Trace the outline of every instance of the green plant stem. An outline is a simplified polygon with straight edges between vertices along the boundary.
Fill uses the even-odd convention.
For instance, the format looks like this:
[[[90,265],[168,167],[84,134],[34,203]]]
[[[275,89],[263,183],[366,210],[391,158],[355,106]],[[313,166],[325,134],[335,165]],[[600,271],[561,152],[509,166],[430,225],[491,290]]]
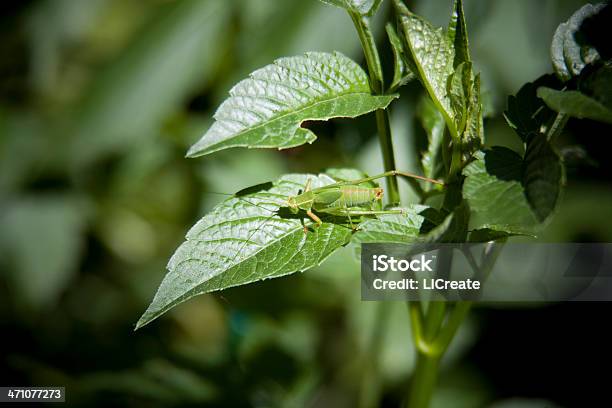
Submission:
[[[367,357],[369,361],[366,372],[362,378],[362,383],[359,402],[361,408],[377,406],[380,390],[380,386],[378,360],[387,327],[389,305],[383,302],[376,305],[377,309],[375,314],[376,326],[369,341]],[[382,68],[377,48],[370,27],[369,18],[350,11],[349,13],[358,34],[362,46],[368,69],[372,94],[380,95],[384,93],[384,81]],[[385,171],[396,170],[389,116],[386,110],[380,109],[375,112],[379,142],[383,158],[383,162]],[[400,202],[399,190],[396,176],[390,176],[386,178],[388,194],[386,195],[389,203],[396,204]]]
[[[566,124],[569,118],[567,114],[562,113],[558,113],[555,118],[553,123],[547,133],[547,140],[552,143],[559,135],[562,131]]]
[[[369,408],[377,406],[380,392],[381,384],[379,373],[379,362],[389,318],[391,306],[391,302],[380,302],[376,304],[375,319],[368,345],[368,351],[364,363],[365,369],[362,376],[361,381],[359,400],[359,408]]]
[[[368,17],[360,15],[354,12],[349,12],[350,16],[357,31],[364,53],[370,79],[370,86],[373,93],[379,95],[384,94],[384,81],[382,68],[379,55],[372,32],[370,28],[370,21]],[[388,111],[381,109],[375,112],[378,133],[385,171],[396,170],[396,167]],[[394,176],[387,177],[388,201],[392,204],[398,204],[400,200],[397,178]]]
[[[431,399],[435,386],[438,374],[439,361],[443,354],[444,350],[440,349],[436,341],[445,319],[447,306],[444,302],[433,299],[428,302],[426,313],[423,313],[420,305],[414,302],[409,302],[409,308],[416,351],[417,360],[408,402],[410,408],[417,407],[427,407]],[[439,273],[443,276],[449,275],[453,256],[452,250],[441,248],[439,252]],[[415,315],[417,307],[421,316],[418,320]]]
[[[440,360],[445,354],[462,324],[465,320],[473,304],[473,301],[462,301],[456,302],[448,314],[445,323],[445,312],[448,308],[447,302],[429,302],[427,313],[424,317],[420,305],[415,302],[409,302],[409,310],[417,356],[417,360],[408,402],[408,408],[425,408],[429,406],[436,384]],[[491,242],[484,248],[481,266],[476,265],[473,258],[469,260],[476,272],[482,279],[486,279],[495,264],[503,246],[502,244]]]
[[[424,408],[428,407],[436,384],[438,374],[440,358],[441,356],[434,354],[427,354],[417,349],[417,360],[415,370],[415,374],[412,386],[412,391],[408,403],[408,408]]]

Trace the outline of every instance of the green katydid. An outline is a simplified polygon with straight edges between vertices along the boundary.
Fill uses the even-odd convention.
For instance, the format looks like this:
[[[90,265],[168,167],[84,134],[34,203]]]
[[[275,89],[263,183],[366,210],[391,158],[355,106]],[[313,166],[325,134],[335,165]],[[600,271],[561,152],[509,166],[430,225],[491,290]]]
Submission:
[[[301,186],[297,193],[281,193],[277,190],[271,194],[267,192],[274,190],[274,183],[265,183],[247,188],[235,193],[227,206],[232,208],[238,216],[244,218],[246,213],[253,220],[262,216],[261,212],[253,210],[254,206],[270,215],[257,224],[249,228],[247,235],[241,238],[242,246],[236,250],[236,257],[240,257],[244,249],[258,241],[253,239],[273,219],[286,221],[279,228],[289,231],[292,227],[289,218],[287,212],[283,213],[283,209],[288,210],[291,214],[296,215],[303,211],[314,223],[317,228],[323,224],[321,217],[327,216],[338,217],[346,217],[352,230],[356,230],[352,217],[359,216],[368,216],[384,214],[403,214],[403,209],[391,209],[383,210],[381,204],[384,192],[376,183],[368,183],[378,179],[391,176],[398,176],[413,180],[421,180],[442,185],[442,182],[406,172],[390,171],[378,175],[353,180],[353,174],[348,181],[344,176],[320,175],[336,180],[336,182],[312,188],[312,184],[321,182],[315,177],[305,179],[303,187]],[[263,234],[274,234],[280,226],[276,225]],[[302,218],[302,224],[305,235],[310,230]],[[244,208],[237,204],[242,200],[249,205]],[[286,180],[284,185],[296,183]]]
[[[361,216],[366,215],[395,214],[402,213],[402,210],[376,210],[372,208],[374,203],[382,201],[383,189],[379,187],[360,186],[364,183],[385,177],[396,176],[422,180],[437,184],[443,184],[442,182],[406,172],[392,170],[378,175],[350,181],[343,181],[317,188],[311,190],[311,179],[307,181],[303,191],[297,195],[288,197],[286,205],[292,213],[296,214],[302,209],[318,226],[323,223],[316,213],[320,213],[347,217],[352,228],[354,229],[351,215]],[[308,228],[304,227],[305,233]]]

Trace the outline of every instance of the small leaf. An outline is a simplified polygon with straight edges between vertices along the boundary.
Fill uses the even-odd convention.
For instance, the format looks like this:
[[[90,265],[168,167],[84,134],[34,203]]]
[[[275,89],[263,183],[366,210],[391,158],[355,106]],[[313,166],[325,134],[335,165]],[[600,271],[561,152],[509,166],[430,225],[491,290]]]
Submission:
[[[471,157],[472,153],[480,148],[484,143],[483,107],[483,103],[481,102],[480,83],[480,74],[477,74],[474,78],[467,109],[466,128],[463,137],[463,152],[467,157]]]
[[[410,53],[415,66],[417,75],[430,96],[442,114],[454,138],[459,137],[454,121],[454,113],[447,87],[450,78],[454,71],[453,65],[454,57],[453,46],[448,37],[441,28],[436,29],[428,22],[422,18],[408,11],[398,0],[395,5],[401,13],[400,20],[404,40]]]
[[[354,117],[386,107],[397,95],[372,96],[370,92],[367,75],[359,65],[340,53],[308,53],[302,56],[282,58],[267,66],[252,73],[249,78],[240,82],[230,90],[230,98],[223,102],[215,114],[216,121],[201,139],[189,149],[188,157],[196,157],[232,147],[267,148],[285,149],[312,142],[317,138],[311,131],[300,127],[301,123],[307,120],[326,120],[336,117]]]
[[[485,228],[481,229],[478,229],[470,232],[468,242],[488,242],[497,240],[508,237],[514,235],[524,235],[522,234],[513,234],[502,231],[498,231],[490,229]]]
[[[469,51],[469,47],[467,30],[462,0],[455,0],[451,17],[451,21],[448,28],[447,33],[449,40],[453,44],[455,52],[454,60],[453,64],[455,68],[462,63],[471,62]]]
[[[311,179],[313,188],[334,183],[333,179],[325,175],[318,176],[294,174],[283,176],[271,189],[228,199],[218,205],[188,232],[187,239],[175,252],[168,264],[168,271],[150,305],[138,322],[136,328],[142,327],[178,304],[196,295],[306,270],[320,264],[333,252],[350,241],[351,228],[326,222],[305,234],[303,223],[312,224],[303,214],[294,215],[284,209],[284,204],[289,196],[297,194],[305,186],[307,179]]]
[[[404,53],[403,46],[400,38],[399,38],[395,29],[391,23],[387,23],[385,27],[394,57],[394,74],[392,82],[388,89],[392,92],[415,78],[414,73],[409,68],[405,61],[407,57]]]
[[[551,48],[551,58],[555,72],[562,81],[567,81],[573,77],[578,76],[586,65],[597,61],[600,57],[598,52],[595,47],[587,43],[585,36],[581,31],[582,27],[586,20],[596,15],[605,7],[605,2],[597,5],[587,4],[574,13],[567,22],[560,24],[557,28],[553,37]]]
[[[554,112],[548,108],[542,99],[538,97],[537,92],[538,87],[542,86],[553,87],[558,87],[562,86],[558,80],[552,75],[545,75],[532,82],[528,83],[522,86],[516,96],[508,96],[507,109],[504,113],[505,118],[510,127],[514,129],[524,142],[528,141],[532,137],[543,132],[543,127],[549,123],[555,116]]]
[[[432,178],[436,178],[440,171],[442,166],[441,154],[441,150],[444,133],[445,125],[443,117],[428,97],[422,97],[417,106],[417,116],[427,135],[428,143],[427,151],[424,152],[421,159],[421,163],[425,177]]]
[[[327,4],[336,6],[361,15],[370,16],[374,15],[382,2],[382,0],[319,0],[322,2]]]
[[[527,144],[524,160],[523,173],[523,183],[525,190],[525,194],[535,214],[540,222],[544,222],[552,213],[556,207],[561,192],[562,184],[564,180],[563,167],[559,156],[548,142],[545,137],[541,136],[532,138]]]
[[[471,65],[470,63],[462,62],[456,67],[455,71],[451,76],[450,84],[448,92],[450,97],[451,107],[453,111],[453,115],[456,129],[459,134],[462,134],[465,128],[467,117],[467,110],[472,98],[471,94],[473,89],[472,86],[472,76]]]
[[[612,111],[596,100],[578,91],[560,91],[545,87],[540,87],[537,91],[537,95],[544,100],[547,106],[554,111],[578,118],[585,118],[612,124]]]

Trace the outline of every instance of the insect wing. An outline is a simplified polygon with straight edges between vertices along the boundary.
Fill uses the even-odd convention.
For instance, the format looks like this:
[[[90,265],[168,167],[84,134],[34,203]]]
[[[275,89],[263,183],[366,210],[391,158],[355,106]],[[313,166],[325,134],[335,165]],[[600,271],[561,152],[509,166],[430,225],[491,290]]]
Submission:
[[[314,193],[314,204],[321,204],[325,206],[331,205],[337,201],[342,197],[342,191],[338,188],[332,188],[328,189],[323,189],[322,191]]]

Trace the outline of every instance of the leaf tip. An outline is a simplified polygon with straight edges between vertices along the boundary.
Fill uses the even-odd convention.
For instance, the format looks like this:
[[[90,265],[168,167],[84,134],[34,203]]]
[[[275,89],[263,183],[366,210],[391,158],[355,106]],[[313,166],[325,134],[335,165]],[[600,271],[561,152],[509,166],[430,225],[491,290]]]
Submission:
[[[155,303],[155,298],[152,303],[147,308],[141,316],[136,323],[134,327],[134,332],[138,331],[145,326],[149,324],[164,313],[157,310],[152,310],[152,307]]]
[[[145,312],[136,323],[134,328],[133,331],[135,332],[137,331],[149,323],[150,321],[145,317],[146,313],[147,312]]]
[[[207,154],[211,153],[208,146],[202,146],[200,142],[198,142],[190,147],[185,155],[185,158],[195,158],[203,156]]]

